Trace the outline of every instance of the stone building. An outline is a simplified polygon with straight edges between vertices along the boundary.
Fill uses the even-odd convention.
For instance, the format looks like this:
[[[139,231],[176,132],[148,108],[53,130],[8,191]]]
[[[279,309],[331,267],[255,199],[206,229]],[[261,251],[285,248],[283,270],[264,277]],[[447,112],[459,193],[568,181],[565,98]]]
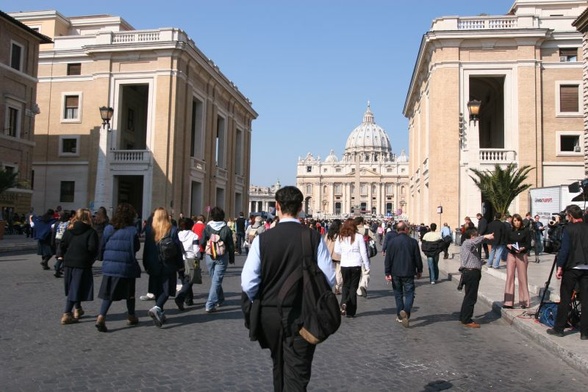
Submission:
[[[33,159],[35,116],[39,114],[39,107],[37,103],[37,78],[39,45],[52,43],[49,38],[32,29],[0,10],[0,80],[0,123],[2,127],[0,134],[0,169],[8,173],[17,174],[16,180],[17,186],[0,194],[0,206],[1,210],[0,219],[10,220],[14,213],[23,214],[29,211],[31,205],[32,193],[31,186],[33,179],[32,163]]]
[[[54,43],[41,45],[39,61],[38,103],[42,113],[36,117],[33,168],[35,175],[33,205],[39,210],[60,205],[65,209],[105,206],[110,212],[119,202],[130,202],[144,218],[156,207],[162,206],[178,214],[191,215],[202,213],[217,205],[225,209],[228,217],[247,209],[249,181],[252,122],[257,116],[250,101],[243,94],[195,44],[185,32],[177,28],[137,30],[119,16],[103,15],[65,17],[57,11],[36,11],[10,14],[15,18],[53,39]]]
[[[588,153],[587,155],[588,147],[588,8],[586,8],[578,18],[573,23],[577,30],[582,33],[582,44],[581,59],[583,66],[583,78],[582,99],[581,98],[584,120],[584,128],[583,141],[582,143],[584,147],[584,178],[588,178]],[[588,189],[584,189],[585,194],[588,190]]]
[[[514,162],[518,168],[527,165],[535,168],[526,180],[533,188],[571,183],[584,177],[584,155],[582,105],[582,62],[578,61],[583,36],[571,25],[586,7],[588,1],[552,0],[548,1],[516,0],[506,15],[466,17],[460,16],[441,17],[433,21],[431,28],[422,39],[405,102],[403,112],[408,121],[410,166],[410,187],[407,195],[410,218],[416,222],[438,222],[437,207],[443,206],[443,220],[454,226],[460,224],[465,216],[482,212],[489,218],[492,212],[472,180],[470,169],[493,170],[496,164],[504,166]],[[511,213],[526,213],[530,207],[528,191],[516,197],[510,208]]]
[[[404,210],[408,201],[408,159],[403,150],[398,158],[392,151],[390,140],[384,129],[377,125],[370,107],[369,102],[362,123],[353,130],[348,137],[342,157],[339,159],[332,150],[324,160],[309,153],[304,157],[299,158],[297,166],[297,186],[305,195],[304,212],[318,218],[344,217],[350,215],[360,215],[382,217],[389,217],[400,215],[405,218]]]
[[[267,212],[275,215],[275,194],[281,187],[280,181],[278,179],[275,184],[269,187],[255,186],[254,185],[250,186],[249,197],[249,213],[256,212]]]

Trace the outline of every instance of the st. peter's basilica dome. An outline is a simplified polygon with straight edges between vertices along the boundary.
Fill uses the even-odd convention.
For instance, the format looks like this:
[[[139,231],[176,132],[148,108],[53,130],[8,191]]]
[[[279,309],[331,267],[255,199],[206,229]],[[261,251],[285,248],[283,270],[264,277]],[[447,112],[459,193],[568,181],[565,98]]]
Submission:
[[[360,154],[363,158],[363,153],[368,153],[377,161],[379,156],[383,160],[387,160],[391,158],[392,154],[391,144],[389,138],[384,129],[377,125],[374,120],[374,116],[371,111],[369,101],[368,106],[363,118],[363,122],[351,132],[347,140],[343,157],[347,160],[353,160],[353,156]]]

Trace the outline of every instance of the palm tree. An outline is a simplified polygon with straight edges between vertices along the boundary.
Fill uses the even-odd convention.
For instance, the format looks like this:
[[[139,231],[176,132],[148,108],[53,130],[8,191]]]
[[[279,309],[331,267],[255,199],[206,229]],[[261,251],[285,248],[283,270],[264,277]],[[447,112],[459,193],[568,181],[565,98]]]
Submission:
[[[480,190],[484,199],[491,203],[496,212],[500,212],[503,216],[508,213],[508,207],[518,195],[531,187],[531,184],[524,184],[530,171],[536,169],[527,165],[517,168],[515,163],[509,163],[505,170],[498,164],[495,165],[494,171],[486,170],[470,169],[477,177],[470,176],[476,185]]]
[[[17,179],[17,173],[10,173],[4,170],[0,170],[0,194],[1,194],[10,188],[14,188],[17,184],[16,177]]]

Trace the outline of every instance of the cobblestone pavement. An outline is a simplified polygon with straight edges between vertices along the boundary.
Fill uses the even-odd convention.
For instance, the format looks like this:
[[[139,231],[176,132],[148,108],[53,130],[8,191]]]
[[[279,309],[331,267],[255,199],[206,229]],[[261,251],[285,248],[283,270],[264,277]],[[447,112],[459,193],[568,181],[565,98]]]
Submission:
[[[64,305],[63,280],[54,278],[51,271],[42,271],[38,257],[31,252],[0,253],[0,376],[2,391],[137,391],[272,391],[271,362],[268,351],[249,341],[240,310],[240,272],[245,256],[238,256],[236,265],[229,268],[224,284],[227,302],[216,314],[206,314],[203,307],[208,287],[206,274],[204,285],[196,286],[196,305],[181,313],[170,300],[166,311],[168,322],[162,329],[156,329],[146,314],[153,302],[136,301],[141,323],[135,327],[126,327],[125,303],[118,302],[113,305],[107,318],[108,333],[98,333],[93,325],[100,303],[99,299],[83,304],[86,314],[79,324],[61,326],[60,319]],[[383,278],[383,258],[379,255],[372,260],[372,280],[367,300],[360,297],[358,315],[355,319],[344,319],[340,330],[317,348],[309,391],[535,391],[584,390],[588,384],[588,376],[566,366],[555,356],[512,328],[486,305],[478,303],[475,314],[483,328],[476,330],[465,329],[457,321],[462,295],[455,288],[455,283],[446,280],[431,286],[426,278],[419,280],[410,329],[405,329],[395,321],[395,306],[390,287]],[[137,295],[145,293],[148,278],[145,274],[137,282]],[[101,281],[98,264],[95,269],[95,294]]]

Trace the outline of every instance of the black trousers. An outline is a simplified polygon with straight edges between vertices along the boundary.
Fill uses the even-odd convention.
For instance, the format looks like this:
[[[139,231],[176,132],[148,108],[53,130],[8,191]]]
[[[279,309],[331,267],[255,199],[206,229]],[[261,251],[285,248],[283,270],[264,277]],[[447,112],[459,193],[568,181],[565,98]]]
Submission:
[[[262,307],[260,319],[261,325],[261,338],[269,347],[273,364],[273,383],[275,392],[306,391],[311,375],[312,362],[316,346],[309,343],[297,334],[289,337],[285,336],[281,318],[276,307]],[[288,310],[284,307],[283,312],[286,317]]]
[[[464,297],[461,308],[460,316],[460,320],[464,325],[472,322],[474,307],[477,301],[479,284],[481,277],[481,270],[475,269],[470,270],[465,270],[462,272],[464,289]]]
[[[361,277],[361,267],[341,267],[341,271],[343,280],[341,301],[341,305],[346,304],[346,314],[349,316],[355,316],[357,309],[357,290],[359,286],[359,282]]]
[[[588,336],[588,270],[572,269],[564,271],[560,287],[560,301],[557,312],[554,329],[558,331],[563,331],[567,323],[569,313],[571,309],[571,301],[572,293],[577,282],[579,282],[580,291],[581,311],[580,331],[582,336]]]

